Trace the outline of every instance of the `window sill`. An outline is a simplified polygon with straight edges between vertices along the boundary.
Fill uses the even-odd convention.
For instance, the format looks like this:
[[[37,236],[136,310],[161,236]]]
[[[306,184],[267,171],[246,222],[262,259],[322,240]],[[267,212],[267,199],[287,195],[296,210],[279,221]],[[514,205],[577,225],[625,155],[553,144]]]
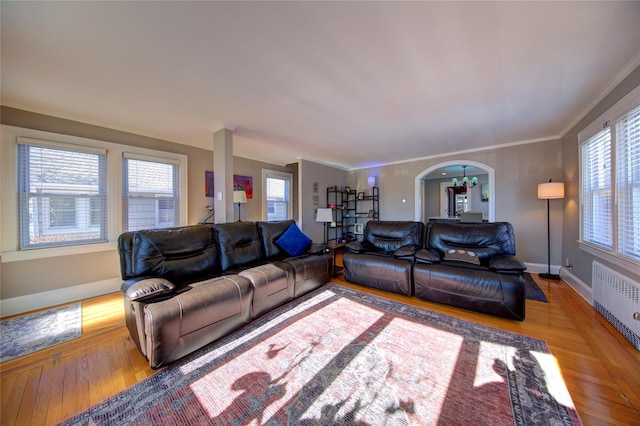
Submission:
[[[61,256],[67,256],[101,252],[116,250],[116,242],[106,242],[108,243],[87,244],[61,247],[36,249],[17,251],[9,251],[1,253],[1,263],[42,259]]]
[[[580,249],[592,255],[613,265],[620,267],[633,274],[637,275],[640,268],[640,262],[635,261],[628,258],[601,248],[592,244],[587,243],[583,241],[577,241]]]

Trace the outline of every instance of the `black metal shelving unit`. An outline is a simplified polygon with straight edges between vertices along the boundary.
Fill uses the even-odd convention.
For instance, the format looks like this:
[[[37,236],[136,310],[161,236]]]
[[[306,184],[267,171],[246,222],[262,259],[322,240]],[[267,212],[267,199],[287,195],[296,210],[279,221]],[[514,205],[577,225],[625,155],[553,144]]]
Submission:
[[[328,242],[333,241],[337,242],[346,241],[358,238],[358,237],[367,221],[372,220],[380,220],[379,205],[379,187],[372,187],[370,195],[365,195],[361,198],[357,197],[358,192],[349,188],[339,188],[336,186],[327,187],[327,207],[331,208],[335,226],[328,226],[326,238]]]
[[[346,188],[339,188],[336,186],[327,187],[327,207],[331,208],[333,216],[334,223],[327,227],[327,242],[335,241],[338,242],[353,239],[353,226],[355,222],[356,214],[356,191]]]
[[[374,187],[370,189],[372,193],[361,198],[356,197],[356,220],[354,223],[354,233],[358,239],[358,237],[368,221],[373,220],[380,220],[379,205],[379,187]],[[360,227],[360,230],[356,229]]]

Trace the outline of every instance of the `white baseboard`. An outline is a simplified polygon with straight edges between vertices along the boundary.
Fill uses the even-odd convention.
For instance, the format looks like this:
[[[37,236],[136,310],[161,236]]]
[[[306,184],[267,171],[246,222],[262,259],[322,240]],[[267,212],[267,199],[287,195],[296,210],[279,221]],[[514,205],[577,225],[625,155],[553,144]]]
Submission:
[[[588,303],[593,306],[592,299],[592,291],[590,287],[571,272],[569,268],[555,265],[551,265],[551,273],[558,275],[575,291]],[[548,264],[542,264],[525,262],[527,266],[526,272],[533,273],[548,273]]]
[[[57,305],[93,297],[118,291],[122,283],[121,278],[113,278],[85,284],[67,287],[60,289],[0,300],[0,317],[5,317]]]
[[[593,300],[592,289],[585,283],[579,278],[571,272],[571,270],[566,267],[562,267],[559,274],[564,281],[586,301],[589,305],[593,306]]]

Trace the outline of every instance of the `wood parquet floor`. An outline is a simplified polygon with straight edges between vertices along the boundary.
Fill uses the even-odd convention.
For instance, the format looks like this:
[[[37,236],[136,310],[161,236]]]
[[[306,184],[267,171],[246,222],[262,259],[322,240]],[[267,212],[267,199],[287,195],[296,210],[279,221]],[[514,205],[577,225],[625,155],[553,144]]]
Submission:
[[[522,323],[498,318],[376,290],[344,282],[340,277],[332,281],[336,283],[449,315],[537,338],[546,340],[561,369],[564,379],[584,425],[640,425],[640,354],[587,303],[565,283],[544,280],[534,274],[534,278],[548,297],[549,303],[527,301],[527,318]],[[120,292],[83,300],[83,337],[58,346],[0,364],[1,425],[53,425],[89,407],[155,373],[135,347],[125,326],[122,296]]]

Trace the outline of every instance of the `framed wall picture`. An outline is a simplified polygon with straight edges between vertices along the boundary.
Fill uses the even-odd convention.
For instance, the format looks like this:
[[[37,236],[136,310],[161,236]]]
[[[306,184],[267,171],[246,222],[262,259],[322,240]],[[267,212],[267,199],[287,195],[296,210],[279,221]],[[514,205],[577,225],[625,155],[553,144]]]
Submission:
[[[233,190],[245,190],[247,199],[252,199],[252,177],[248,176],[234,175],[233,178]]]
[[[488,183],[485,183],[481,184],[481,201],[484,202],[488,202],[489,200],[489,194]]]
[[[214,185],[214,172],[212,171],[205,171],[205,196],[208,197],[213,197],[215,196]]]
[[[361,223],[355,223],[354,226],[354,234],[358,235],[362,235],[363,233],[364,225]]]

